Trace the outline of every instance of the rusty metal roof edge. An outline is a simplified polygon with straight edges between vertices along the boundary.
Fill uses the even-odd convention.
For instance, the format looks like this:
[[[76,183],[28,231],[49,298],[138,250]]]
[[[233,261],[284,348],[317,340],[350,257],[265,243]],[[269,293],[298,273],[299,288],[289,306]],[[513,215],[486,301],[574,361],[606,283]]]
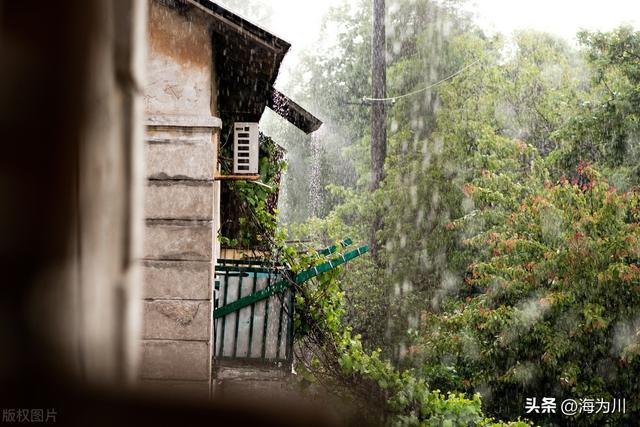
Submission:
[[[187,2],[195,5],[199,5],[204,9],[214,16],[225,18],[243,30],[247,31],[254,36],[262,40],[273,49],[281,50],[283,54],[287,52],[292,44],[266,29],[244,17],[230,10],[211,0],[187,0]]]
[[[297,103],[273,87],[271,89],[271,95],[267,102],[267,106],[279,115],[307,134],[309,134],[315,131],[321,126],[323,122]]]
[[[271,85],[270,96],[266,103],[274,111],[303,131],[308,134],[316,130],[322,125],[321,121],[298,104],[278,91],[273,87],[283,58],[291,47],[290,43],[258,25],[241,16],[210,0],[182,0],[209,14],[241,34],[248,34],[253,39],[274,52],[276,56],[272,75],[269,80]],[[275,97],[286,104],[284,110],[274,105]]]
[[[269,79],[270,86],[274,84],[284,57],[291,47],[290,43],[279,37],[267,30],[243,17],[231,11],[211,0],[181,0],[209,14],[227,27],[242,35],[246,36],[256,42],[274,52],[275,58],[271,75]]]

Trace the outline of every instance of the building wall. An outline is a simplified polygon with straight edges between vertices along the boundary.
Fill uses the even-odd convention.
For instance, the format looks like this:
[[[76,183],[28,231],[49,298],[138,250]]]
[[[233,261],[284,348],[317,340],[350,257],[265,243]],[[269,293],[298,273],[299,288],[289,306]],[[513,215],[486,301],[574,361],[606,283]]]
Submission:
[[[3,3],[0,26],[0,50],[4,51],[0,67],[1,116],[8,152],[4,153],[3,176],[12,178],[1,193],[15,199],[1,203],[11,214],[2,216],[2,259],[20,272],[13,278],[11,267],[5,273],[2,286],[14,293],[0,297],[0,339],[1,343],[0,378],[2,391],[16,396],[19,389],[38,384],[29,391],[42,390],[46,383],[108,385],[120,386],[137,376],[140,289],[137,277],[142,245],[142,188],[143,113],[141,91],[143,86],[147,5],[145,0],[100,0],[92,2],[37,3],[29,2]],[[16,389],[4,385],[6,378],[19,376]]]
[[[178,10],[152,0],[149,5],[147,80],[144,96],[146,115],[146,166],[147,182],[144,205],[145,229],[143,268],[143,328],[141,377],[144,383],[155,388],[186,391],[202,396],[209,395],[211,381],[213,277],[215,261],[216,233],[214,168],[217,162],[216,151],[221,121],[212,114],[216,111],[216,81],[214,75],[212,38],[202,12],[192,9]]]
[[[146,3],[139,1],[101,2],[100,25],[104,30],[93,41],[89,86],[85,92],[90,106],[78,159],[77,192],[78,213],[75,244],[76,261],[75,276],[76,281],[75,300],[77,304],[80,364],[85,378],[91,381],[110,383],[121,380],[129,382],[135,379],[139,354],[137,343],[140,329],[139,308],[140,289],[139,260],[142,246],[143,114],[141,91],[144,84],[144,60],[146,48],[143,30],[146,22]]]

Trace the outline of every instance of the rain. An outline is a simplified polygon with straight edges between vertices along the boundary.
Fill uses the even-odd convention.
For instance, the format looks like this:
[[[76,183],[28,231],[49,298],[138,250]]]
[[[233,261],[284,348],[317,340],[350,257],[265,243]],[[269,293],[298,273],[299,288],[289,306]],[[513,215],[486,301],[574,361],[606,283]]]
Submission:
[[[0,65],[1,110],[9,146],[2,169],[2,257],[9,261],[0,312],[0,407],[3,423],[52,422],[77,426],[99,417],[105,426],[134,423],[237,424],[344,426],[632,426],[640,415],[640,6],[628,1],[388,0],[126,0],[26,5],[0,4],[0,46],[6,58]]]
[[[324,121],[322,129],[308,138],[279,125],[275,114],[264,115],[261,124],[287,147],[289,164],[283,182],[280,224],[293,238],[323,244],[336,239],[344,230],[381,249],[372,266],[355,264],[338,279],[345,294],[346,316],[342,321],[364,337],[363,346],[371,351],[379,347],[398,369],[410,369],[434,388],[480,395],[487,414],[506,421],[522,417],[543,425],[565,425],[571,419],[559,412],[549,415],[525,414],[525,398],[546,394],[556,399],[597,399],[599,394],[632,396],[635,385],[623,392],[619,375],[607,375],[609,383],[593,393],[564,390],[562,384],[590,384],[593,379],[584,358],[606,360],[614,353],[631,373],[639,365],[621,361],[638,347],[624,303],[614,315],[606,291],[593,296],[589,305],[572,306],[572,298],[581,298],[562,288],[574,280],[577,294],[588,293],[599,274],[568,278],[561,265],[582,242],[568,243],[584,224],[591,233],[599,233],[575,216],[579,213],[560,204],[563,181],[580,187],[581,163],[600,171],[598,177],[624,193],[636,179],[624,160],[609,168],[613,148],[595,153],[599,136],[577,124],[585,112],[580,103],[597,98],[598,85],[609,85],[614,97],[632,88],[615,76],[593,64],[594,57],[605,54],[606,34],[637,39],[634,6],[617,3],[601,16],[599,2],[561,7],[582,10],[574,16],[553,11],[558,6],[547,2],[516,5],[506,2],[447,2],[386,0],[386,52],[371,52],[373,2],[328,2],[319,23],[319,37],[305,39],[306,48],[295,51],[277,81]],[[371,192],[371,112],[376,102],[385,105],[387,129],[385,175],[379,190]],[[385,101],[372,101],[371,59],[381,55],[387,60]],[[583,327],[606,334],[601,349],[569,349],[566,340],[574,340]],[[627,150],[637,146],[638,131],[633,125],[621,137]],[[274,24],[300,6],[288,4],[263,22]],[[385,306],[383,318],[373,318],[355,307]],[[605,419],[586,414],[572,415],[587,425],[597,425]],[[377,215],[384,218],[373,242],[368,231]],[[366,293],[372,287],[391,287],[388,292]],[[612,424],[623,425],[629,414],[616,417]],[[637,117],[632,106],[619,114]],[[544,21],[533,19],[540,14],[556,16]],[[452,369],[443,377],[437,364]],[[436,346],[431,340],[438,335],[443,341]],[[426,311],[430,320],[417,322]],[[458,348],[455,327],[462,338]],[[555,369],[544,368],[553,359]]]

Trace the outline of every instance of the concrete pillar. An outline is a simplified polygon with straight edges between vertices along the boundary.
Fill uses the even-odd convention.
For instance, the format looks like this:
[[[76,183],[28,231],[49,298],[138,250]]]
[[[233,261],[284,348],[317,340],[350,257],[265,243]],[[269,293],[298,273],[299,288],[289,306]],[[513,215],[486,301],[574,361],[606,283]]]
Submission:
[[[220,121],[214,118],[205,119],[196,126],[185,126],[178,121],[157,124],[155,117],[148,120],[146,143],[148,182],[145,197],[146,226],[143,267],[144,283],[144,317],[141,376],[146,384],[165,389],[194,393],[201,396],[208,396],[211,377],[213,279],[215,238],[213,165]]]
[[[144,384],[153,388],[188,393],[206,398],[210,394],[212,360],[213,278],[215,261],[216,233],[214,168],[217,162],[217,149],[221,120],[214,116],[216,85],[212,38],[203,15],[195,10],[175,8],[160,1],[151,1],[149,7],[149,55],[147,61],[148,84],[145,90],[146,130],[145,145],[147,182],[144,202],[145,230],[143,266],[143,321],[141,377]]]

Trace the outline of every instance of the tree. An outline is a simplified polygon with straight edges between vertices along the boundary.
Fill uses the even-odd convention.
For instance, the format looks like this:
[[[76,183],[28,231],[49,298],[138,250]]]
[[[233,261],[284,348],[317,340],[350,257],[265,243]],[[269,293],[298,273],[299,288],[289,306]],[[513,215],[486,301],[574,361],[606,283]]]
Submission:
[[[522,414],[524,397],[612,397],[617,389],[629,396],[638,395],[638,322],[633,313],[638,310],[638,194],[631,188],[638,183],[637,151],[639,83],[638,34],[626,28],[607,33],[582,33],[582,52],[552,36],[530,31],[516,33],[509,54],[501,37],[487,38],[457,9],[436,2],[396,1],[388,3],[389,50],[387,59],[388,95],[410,94],[390,106],[385,174],[378,190],[369,194],[371,136],[368,131],[368,110],[356,101],[369,91],[369,9],[366,3],[338,8],[326,21],[341,24],[336,44],[306,57],[295,81],[329,126],[321,158],[327,173],[321,178],[326,197],[321,217],[301,223],[295,235],[326,243],[347,236],[366,242],[371,221],[381,213],[383,226],[378,234],[382,264],[359,260],[339,275],[347,303],[338,329],[349,323],[362,338],[362,350],[380,347],[396,366],[419,369],[418,379],[443,389],[482,393],[485,410],[506,419]],[[599,417],[576,417],[577,424],[601,424]],[[452,78],[430,89],[429,84],[454,74]],[[562,418],[548,417],[539,422],[562,423]],[[627,423],[631,416],[621,416],[613,422]],[[395,295],[391,302],[384,297],[389,292]],[[342,361],[352,369],[353,359]],[[384,323],[389,314],[392,328]],[[302,173],[293,178],[305,182]],[[637,414],[638,406],[626,407]]]
[[[430,324],[421,338],[422,358],[432,382],[449,388],[482,391],[487,410],[492,415],[507,418],[522,414],[525,397],[552,396],[559,402],[565,399],[608,399],[637,395],[640,391],[636,376],[640,371],[640,319],[637,314],[640,309],[640,224],[637,209],[640,193],[617,191],[589,165],[581,165],[578,172],[582,180],[547,183],[544,188],[525,198],[506,220],[468,241],[480,252],[489,252],[490,256],[473,264],[466,288],[475,287],[479,295],[451,301],[444,316],[427,315],[426,322]],[[571,418],[576,425],[628,424],[640,410],[637,402],[629,402],[626,414],[578,414]],[[533,416],[533,420],[544,425],[563,424],[562,414]],[[482,195],[491,189],[486,183],[473,191],[479,204],[486,203]],[[443,357],[453,362],[448,371],[433,369]]]
[[[514,54],[515,60],[468,80],[459,79],[443,87],[439,126],[452,150],[466,151],[470,159],[468,173],[461,175],[462,190],[473,208],[445,227],[452,235],[464,239],[464,257],[469,266],[442,301],[441,314],[424,309],[413,353],[414,364],[421,364],[430,383],[445,389],[480,391],[489,414],[506,418],[521,414],[525,397],[553,395],[556,399],[637,394],[638,357],[640,325],[635,314],[638,309],[637,211],[638,193],[618,189],[586,162],[579,160],[592,152],[568,151],[581,145],[581,140],[561,140],[588,135],[606,174],[615,178],[626,168],[605,148],[611,143],[611,132],[601,132],[597,114],[584,120],[585,115],[599,110],[584,110],[581,98],[601,93],[601,82],[596,79],[582,91],[570,81],[545,79],[544,62],[561,62],[562,56],[543,54],[548,44],[527,42],[528,36],[523,39],[526,55]],[[635,121],[634,109],[627,109],[615,120],[623,127],[602,120],[601,126],[628,130]],[[613,46],[599,45],[598,52],[607,52],[619,44],[615,33],[582,38],[605,40]],[[504,98],[524,101],[507,116],[498,114]],[[604,419],[585,414],[574,419],[578,425],[601,425]],[[636,406],[627,408],[630,413],[609,422],[627,424],[639,410]],[[513,123],[525,124],[524,139],[516,138],[510,129]],[[551,416],[535,420],[545,424],[562,424],[563,418]],[[545,139],[559,146],[548,152]],[[518,87],[534,96],[518,97]],[[584,133],[573,131],[580,122]],[[627,78],[614,84],[624,86]],[[625,95],[633,100],[631,88]],[[559,158],[571,161],[560,165]],[[568,168],[577,161],[574,171]]]
[[[312,221],[313,227],[302,227],[298,236],[315,237],[322,243],[341,237],[334,234],[338,230],[350,230],[350,236],[361,241],[369,241],[369,227],[378,213],[385,218],[385,227],[380,231],[382,262],[378,267],[368,266],[364,270],[346,274],[344,281],[353,307],[376,307],[381,309],[366,311],[353,309],[348,311],[348,320],[356,325],[356,331],[366,337],[365,343],[374,347],[380,344],[387,352],[396,348],[394,330],[385,332],[385,316],[392,301],[380,301],[384,294],[393,294],[397,281],[402,277],[396,268],[389,269],[390,261],[410,251],[389,253],[386,248],[387,236],[392,232],[398,221],[389,212],[389,206],[408,207],[403,199],[408,193],[391,194],[397,184],[398,173],[392,170],[401,160],[420,170],[422,150],[417,157],[411,150],[422,147],[422,139],[433,132],[437,99],[435,92],[421,92],[417,97],[400,99],[389,111],[390,119],[387,162],[391,176],[385,179],[380,190],[371,195],[369,191],[371,171],[368,107],[358,102],[370,89],[370,7],[367,1],[354,6],[344,5],[330,14],[326,25],[336,24],[343,29],[334,45],[306,57],[299,69],[299,77],[292,80],[302,91],[315,106],[327,129],[322,134],[322,186],[327,189],[323,214],[325,221]],[[388,54],[389,85],[396,94],[410,92],[452,73],[465,64],[457,57],[457,62],[445,60],[452,56],[449,47],[452,39],[469,27],[468,19],[454,10],[432,2],[414,2],[402,0],[389,3],[389,36],[392,41]],[[288,200],[303,204],[295,207],[296,213],[302,215],[304,207],[306,168],[298,176],[295,166],[290,168],[287,176]],[[287,144],[289,156],[296,156],[299,149],[308,149],[299,138],[299,148],[295,143]],[[290,189],[295,185],[303,189],[302,196]],[[418,239],[419,235],[408,231],[409,237]],[[423,73],[427,64],[431,72]],[[274,134],[278,140],[287,140]]]
[[[615,180],[616,184],[627,188],[639,182],[640,174],[638,167],[640,140],[640,33],[628,27],[622,27],[609,33],[595,32],[582,32],[577,36],[585,49],[585,57],[591,69],[591,82],[589,90],[581,97],[579,106],[568,124],[558,132],[558,136],[564,140],[564,144],[554,158],[556,166],[562,170],[574,170],[580,161],[598,163],[609,169],[617,169]]]

